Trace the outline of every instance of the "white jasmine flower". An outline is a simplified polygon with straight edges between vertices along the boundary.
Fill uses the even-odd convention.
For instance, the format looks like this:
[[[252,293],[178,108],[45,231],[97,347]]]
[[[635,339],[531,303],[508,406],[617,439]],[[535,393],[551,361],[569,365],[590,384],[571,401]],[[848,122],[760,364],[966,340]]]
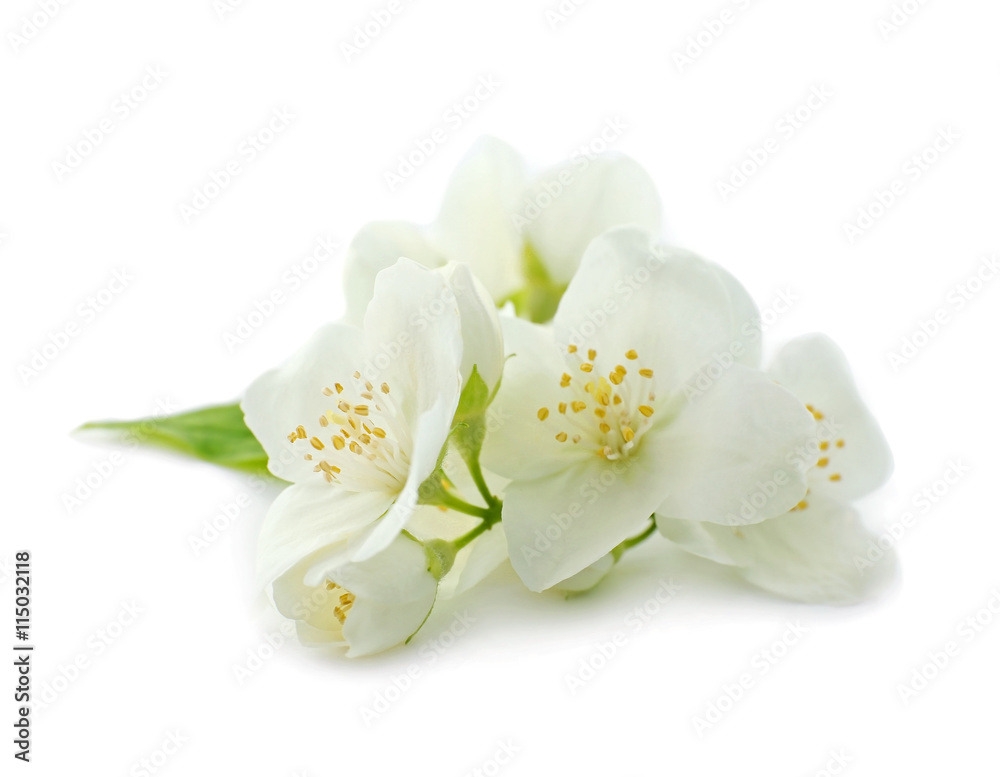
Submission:
[[[303,559],[275,580],[272,593],[276,607],[283,615],[296,621],[297,634],[304,645],[346,645],[349,658],[380,652],[406,641],[418,630],[428,615],[435,601],[437,582],[428,569],[428,560],[422,544],[399,534],[386,548],[363,562],[351,562],[342,554],[329,557],[330,551],[321,551]]]
[[[484,137],[474,146],[454,171],[436,221],[428,227],[401,221],[374,222],[362,228],[349,246],[345,274],[349,316],[358,321],[372,292],[374,278],[380,270],[404,256],[432,268],[453,260],[469,264],[497,304],[513,299],[521,315],[544,321],[552,317],[558,298],[573,275],[589,242],[607,229],[622,225],[636,225],[658,233],[661,228],[661,204],[653,181],[634,160],[613,152],[593,157],[578,156],[531,179],[521,156],[510,146],[494,138]]]
[[[503,516],[512,565],[529,588],[541,591],[574,575],[644,528],[654,511],[695,521],[752,523],[783,513],[800,501],[805,491],[804,467],[787,462],[789,453],[809,440],[815,421],[793,394],[753,368],[759,358],[755,330],[744,325],[756,320],[756,309],[745,291],[725,271],[685,251],[655,247],[646,231],[621,227],[591,242],[549,328],[514,319],[503,320],[508,362],[495,404],[504,423],[485,440],[484,463],[511,482],[505,491]],[[688,383],[723,352],[730,365],[707,391],[691,393]],[[740,505],[765,483],[769,497],[747,515],[740,515]]]
[[[685,521],[657,514],[658,529],[669,539],[694,554],[732,567],[748,581],[774,593],[798,600],[848,603],[860,600],[892,575],[896,566],[893,553],[873,570],[867,562],[859,564],[873,537],[850,502],[871,493],[886,481],[892,470],[892,456],[878,425],[859,397],[844,356],[828,337],[813,334],[790,342],[781,350],[768,374],[804,402],[816,421],[812,442],[797,453],[808,466],[806,495],[786,514],[751,526],[729,527]]]

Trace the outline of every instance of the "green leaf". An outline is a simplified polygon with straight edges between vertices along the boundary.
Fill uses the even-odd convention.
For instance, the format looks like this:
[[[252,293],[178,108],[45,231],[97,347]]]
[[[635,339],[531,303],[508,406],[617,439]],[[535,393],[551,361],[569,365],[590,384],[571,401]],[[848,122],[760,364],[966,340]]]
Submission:
[[[123,433],[120,442],[130,445],[139,444],[168,450],[225,467],[261,475],[271,475],[267,470],[267,454],[244,422],[244,417],[238,403],[207,407],[170,416],[156,417],[127,421],[106,421],[85,423],[77,431],[103,430]]]

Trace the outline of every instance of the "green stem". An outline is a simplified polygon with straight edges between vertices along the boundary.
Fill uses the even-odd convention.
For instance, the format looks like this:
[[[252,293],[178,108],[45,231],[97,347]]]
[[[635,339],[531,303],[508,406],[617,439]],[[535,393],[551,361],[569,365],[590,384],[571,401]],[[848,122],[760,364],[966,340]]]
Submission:
[[[502,514],[502,501],[494,499],[494,504],[489,508],[485,512],[482,523],[462,536],[451,542],[456,552],[463,548],[485,532],[490,530],[494,525],[500,522]]]
[[[646,540],[654,533],[656,528],[653,516],[650,516],[650,524],[644,531],[637,535],[624,541],[614,548],[611,552],[616,563],[626,551],[638,545]]]
[[[477,488],[489,507],[491,508],[495,507],[499,504],[499,500],[493,495],[486,481],[477,456],[473,460],[466,459],[466,464],[469,471]]]
[[[488,508],[480,507],[468,503],[452,495],[446,491],[442,490],[438,496],[437,504],[439,504],[455,511],[481,518],[485,521],[492,519],[493,507]]]

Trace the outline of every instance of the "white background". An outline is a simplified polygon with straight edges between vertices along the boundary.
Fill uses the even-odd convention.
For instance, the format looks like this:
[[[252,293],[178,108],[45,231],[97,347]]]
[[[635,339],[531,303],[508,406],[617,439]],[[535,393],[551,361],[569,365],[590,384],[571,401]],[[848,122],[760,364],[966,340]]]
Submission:
[[[987,609],[981,631],[964,640],[958,624],[999,598],[997,485],[997,281],[973,282],[985,257],[998,256],[998,6],[985,0],[915,3],[898,29],[880,28],[894,5],[882,2],[585,2],[553,27],[555,3],[402,1],[386,27],[348,61],[342,47],[383,3],[244,2],[222,16],[212,1],[53,3],[10,0],[0,14],[0,258],[6,291],[2,310],[6,515],[2,531],[2,613],[13,609],[12,555],[25,547],[33,552],[35,692],[51,702],[32,717],[34,773],[143,774],[140,758],[154,759],[156,774],[431,774],[814,775],[840,753],[847,775],[996,774],[999,625]],[[628,127],[613,145],[642,162],[660,186],[671,239],[730,268],[768,311],[781,291],[796,299],[766,332],[771,347],[806,331],[825,330],[841,344],[896,453],[895,478],[863,508],[875,527],[914,517],[897,541],[903,577],[883,598],[851,610],[795,605],[750,589],[724,572],[649,542],[591,596],[570,600],[523,592],[508,573],[435,614],[411,647],[352,663],[287,642],[271,652],[264,638],[281,624],[250,596],[253,535],[271,497],[243,476],[136,448],[98,447],[70,437],[72,428],[92,418],[133,417],[231,399],[341,310],[342,250],[312,273],[243,344],[228,349],[223,337],[265,297],[329,234],[343,247],[360,224],[378,218],[432,219],[450,171],[475,138],[486,133],[505,138],[541,167],[568,158],[616,118]],[[286,129],[193,219],[179,210],[279,108],[295,115]],[[393,192],[384,175],[437,126],[448,138]],[[253,499],[230,528],[196,556],[189,540],[241,493]],[[781,147],[725,201],[717,185],[771,136]],[[907,704],[898,687],[951,640],[959,653]],[[844,231],[896,178],[907,190],[852,243]],[[833,94],[788,138],[775,127],[815,86]],[[940,308],[948,321],[896,370],[888,359]],[[949,127],[959,138],[915,181],[903,167]],[[694,725],[743,673],[755,681],[707,732]],[[55,334],[76,323],[80,332],[32,377],[21,371]],[[762,654],[797,620],[808,632],[762,675]],[[166,76],[125,118],[117,100],[158,66]],[[684,589],[638,629],[634,614],[670,578]],[[484,77],[500,86],[463,121],[445,119]],[[117,270],[132,278],[100,313],[81,312]],[[66,153],[107,117],[113,130],[74,167]],[[77,505],[65,500],[117,450],[114,471]],[[5,690],[3,760],[11,762],[14,703]],[[583,663],[602,665],[583,688],[568,687]],[[603,663],[597,648],[618,632],[625,644]],[[939,482],[952,461],[971,469],[952,486]],[[689,43],[728,10],[720,37]],[[164,761],[158,750],[174,731],[184,743]],[[125,626],[115,625],[122,607],[133,604],[143,612]],[[509,742],[517,754],[496,772],[495,752]],[[373,720],[363,712],[387,696],[394,701]],[[958,310],[956,284],[979,289]],[[47,22],[29,41],[24,19]],[[234,669],[258,667],[240,682]]]

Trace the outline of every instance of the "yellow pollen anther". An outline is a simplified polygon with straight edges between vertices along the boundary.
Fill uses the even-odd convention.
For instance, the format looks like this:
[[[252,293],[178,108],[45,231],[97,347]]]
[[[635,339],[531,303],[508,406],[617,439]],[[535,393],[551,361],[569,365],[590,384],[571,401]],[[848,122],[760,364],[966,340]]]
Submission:
[[[644,368],[639,370],[640,377],[649,378],[653,378],[654,374],[653,370],[648,368]]]
[[[538,410],[537,416],[540,421],[544,421],[548,417],[549,413],[548,408],[543,407]]]
[[[383,382],[380,387],[381,392],[385,394],[387,394],[391,391],[387,383]]]
[[[372,430],[372,434],[381,439],[384,439],[386,436],[386,432],[382,428],[378,427],[374,427]]]
[[[369,381],[365,381],[365,386],[367,391],[372,391],[373,387],[372,383]]]
[[[842,476],[838,473],[836,473],[829,476],[829,480],[835,482],[840,481]]]
[[[361,378],[361,374],[360,371],[356,371],[352,374],[355,379],[359,379]]]
[[[593,366],[590,362],[585,362],[580,365],[580,370],[584,372],[589,373],[593,370]]]
[[[572,344],[569,344],[567,348],[568,353],[573,354],[571,353],[576,353],[578,349],[576,345]]]
[[[616,394],[613,401],[615,405],[618,405],[622,403],[622,397]],[[602,404],[607,404],[606,400],[605,402],[602,402]]]
[[[623,373],[613,372],[609,373],[608,377],[612,384],[619,385],[623,382],[624,378]]]
[[[333,394],[333,390],[328,387],[324,387],[322,391],[322,393],[326,396],[330,396]]]
[[[630,360],[634,360],[638,358],[638,355],[635,349],[629,349],[625,354],[626,358]]]
[[[320,439],[316,437],[312,437],[310,440],[311,445],[318,450],[322,450],[326,447]]]
[[[841,439],[836,442],[836,446],[839,448],[845,447],[844,446],[844,440]]]
[[[654,409],[652,407],[645,405],[640,405],[638,408],[639,412],[644,416],[648,418],[654,413]]]
[[[305,430],[303,426],[300,425],[296,427],[296,434],[299,439],[305,439],[307,435]]]
[[[558,405],[558,412],[562,414],[565,414],[567,407],[567,403],[565,402],[560,402]]]
[[[606,411],[603,407],[599,407],[594,409],[595,415],[600,418],[604,418],[606,415]]]
[[[573,436],[572,441],[574,443],[579,443],[581,436],[577,434]]]
[[[321,426],[324,427],[328,426],[329,422],[326,416],[320,416],[318,420]]]
[[[560,432],[555,435],[555,439],[560,442],[564,442],[567,440],[568,436],[566,432]]]
[[[351,441],[350,446],[350,451],[358,455],[362,454],[363,450],[359,444],[355,441]]]
[[[340,450],[344,448],[346,443],[342,437],[336,435],[331,437],[331,441],[335,449]]]
[[[822,457],[817,461],[816,466],[821,467],[826,467],[829,463],[829,459],[826,457]]]
[[[630,442],[634,439],[635,435],[634,431],[630,427],[626,426],[622,428],[622,435],[625,441],[626,442]]]
[[[601,422],[599,426],[601,432],[606,434],[611,431],[611,427],[605,422]]]
[[[563,373],[560,383],[561,387],[566,387],[570,385],[571,377],[568,373]]]
[[[586,403],[582,401],[579,400],[571,402],[571,406],[572,410],[576,413],[580,412],[586,408]]]
[[[623,365],[620,364],[616,365],[616,366],[614,371],[621,374],[623,376],[627,374],[627,370],[626,369]]]
[[[335,383],[335,387],[336,391],[338,394],[342,393],[344,389],[341,383]]]
[[[588,352],[588,358],[591,362],[592,361],[596,358],[597,352],[593,349],[589,349]]]
[[[800,510],[804,510],[808,507],[808,503],[804,500],[802,500],[796,505],[794,509]]]
[[[357,415],[362,416],[367,416],[369,412],[368,405],[357,405],[354,407],[354,411]]]
[[[828,449],[829,447],[829,442],[827,441],[821,441],[819,445],[819,449],[824,451]]]
[[[338,409],[342,412],[346,413],[350,412],[351,408],[350,404],[342,399],[338,404]]]

